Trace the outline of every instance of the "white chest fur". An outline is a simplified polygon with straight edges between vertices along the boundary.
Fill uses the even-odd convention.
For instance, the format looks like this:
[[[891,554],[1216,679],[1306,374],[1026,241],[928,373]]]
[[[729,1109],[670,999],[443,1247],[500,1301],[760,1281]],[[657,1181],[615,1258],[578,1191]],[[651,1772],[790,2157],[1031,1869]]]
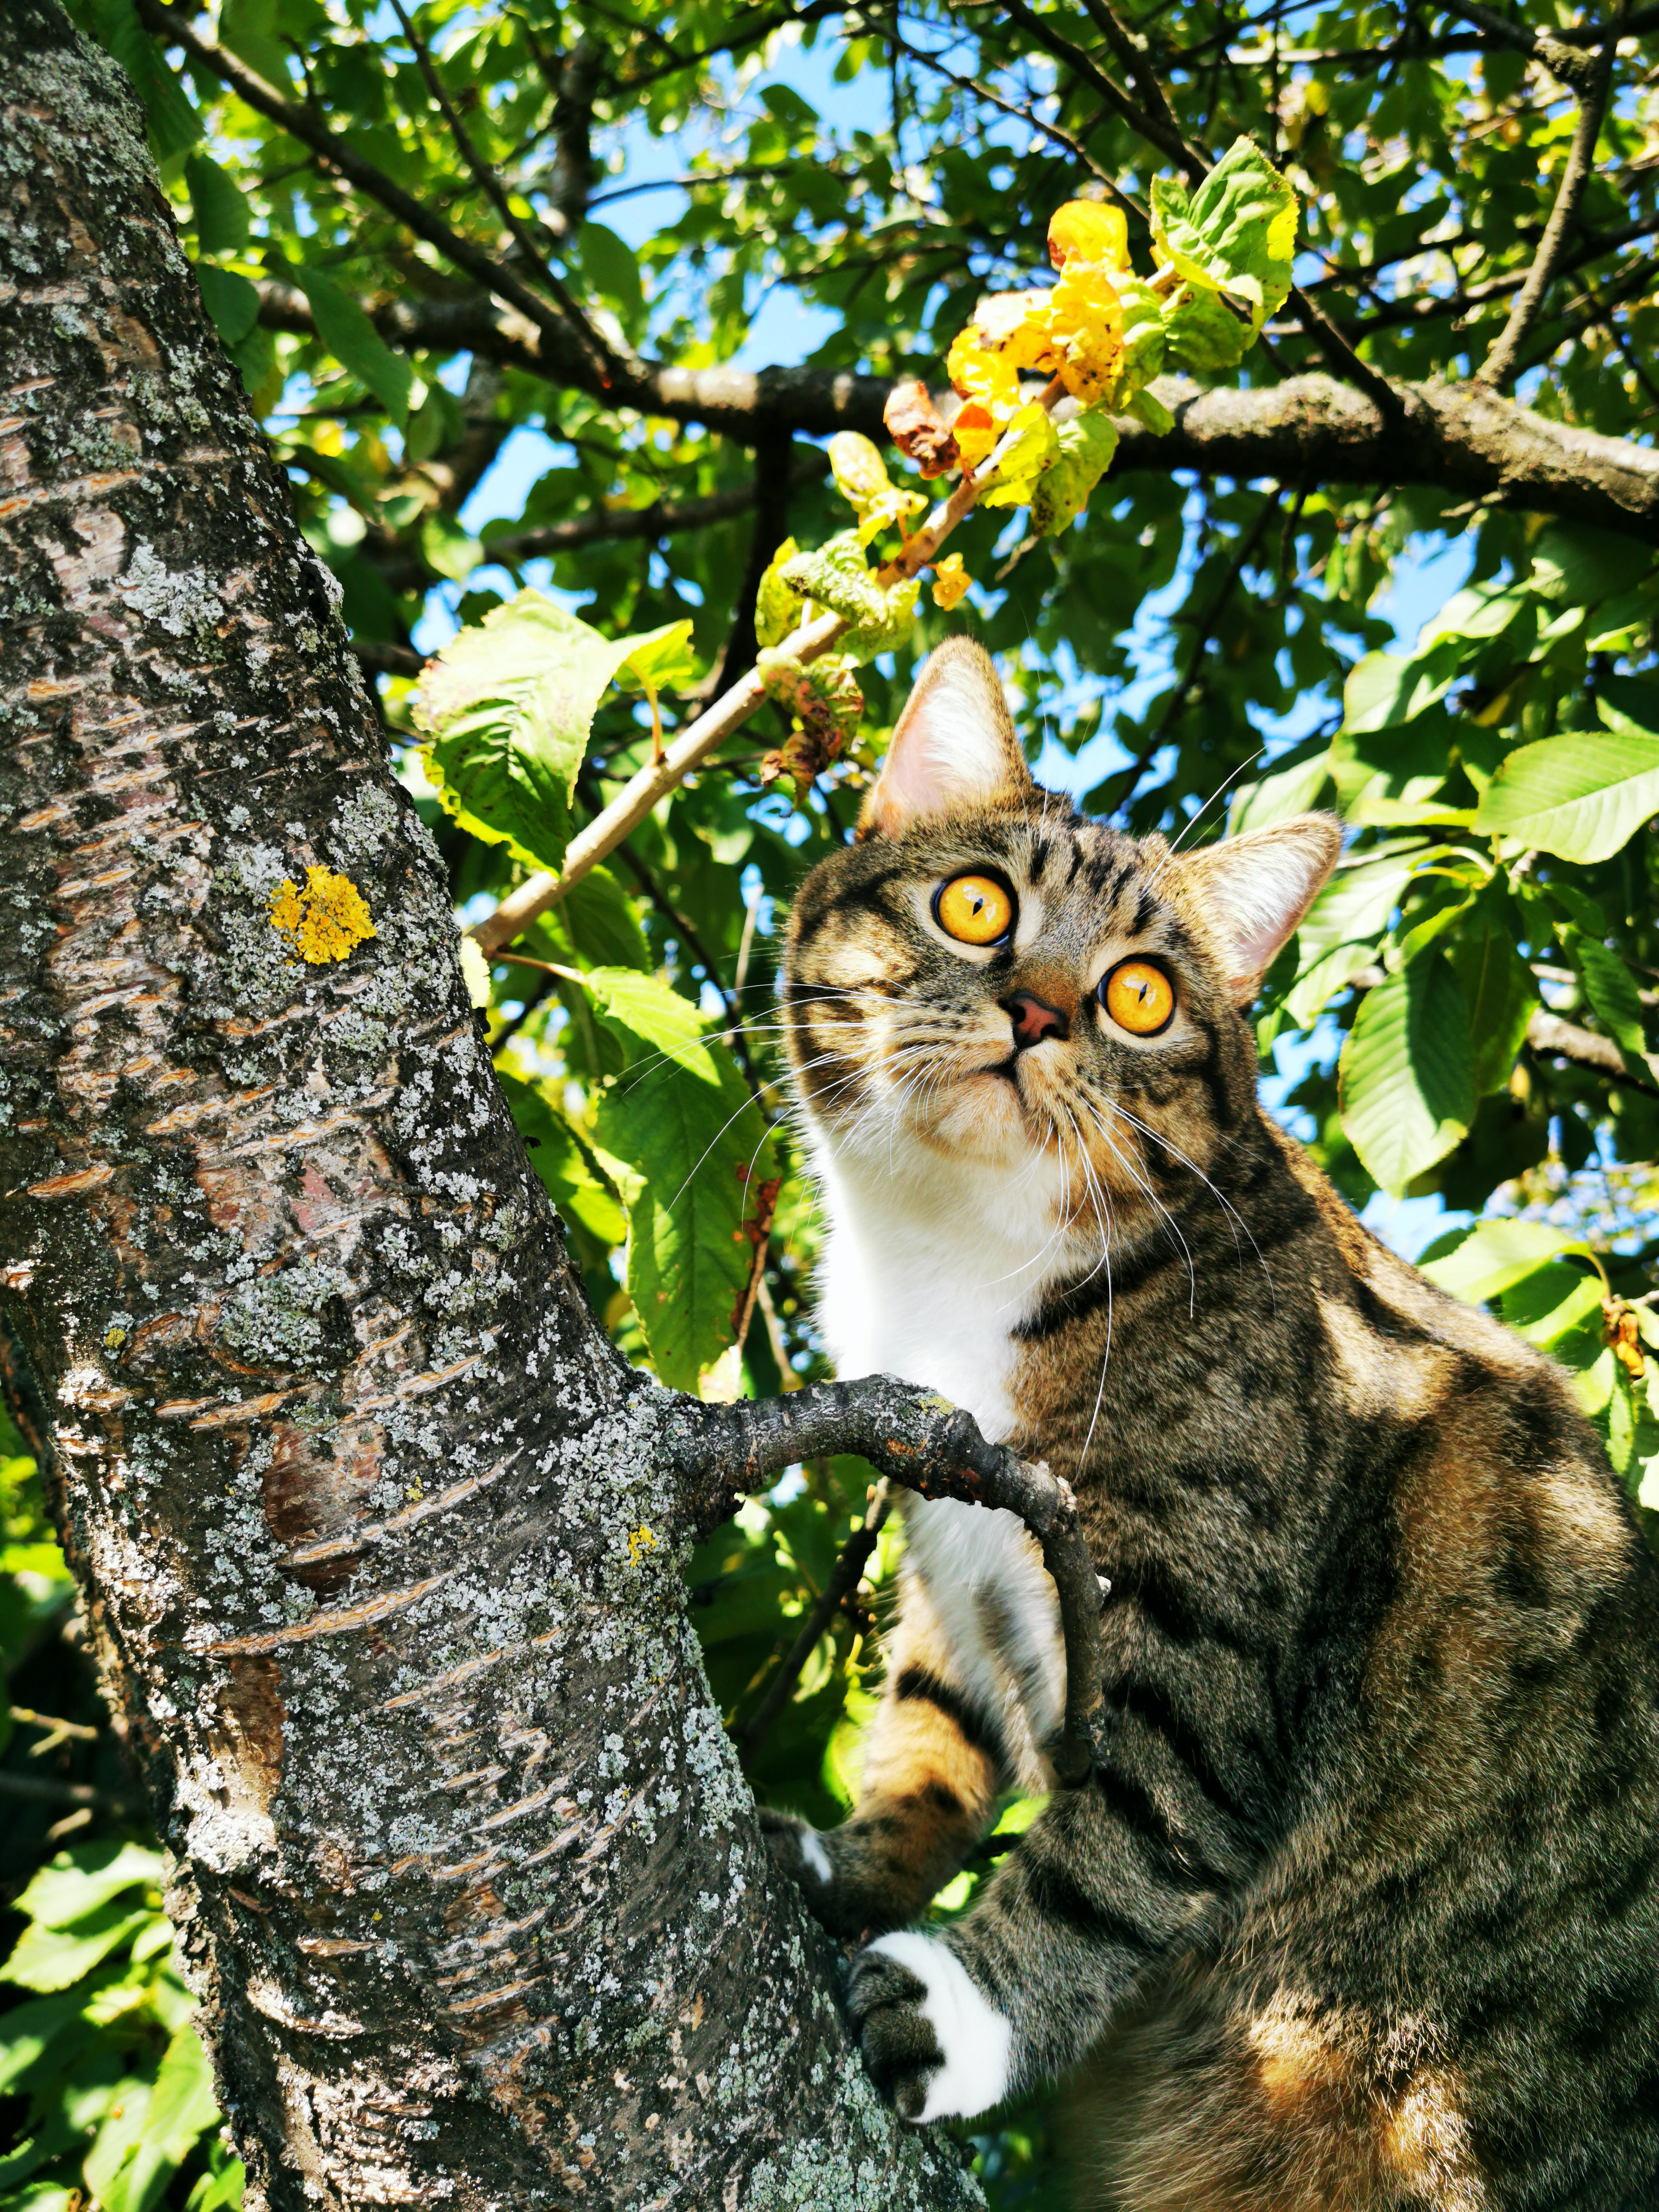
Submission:
[[[820,1272],[819,1322],[842,1378],[884,1372],[936,1389],[972,1413],[987,1437],[1003,1441],[1013,1427],[1012,1376],[1018,1348],[1012,1333],[1060,1268],[1064,1240],[1056,1225],[1057,1178],[1041,1160],[1019,1178],[988,1177],[981,1165],[948,1162],[917,1146],[893,1161],[818,1158],[830,1231]],[[949,1645],[957,1684],[998,1716],[1024,1786],[1041,1789],[1048,1780],[1039,1747],[1058,1724],[1064,1698],[1064,1657],[1053,1587],[1023,1526],[1013,1516],[951,1502],[908,1500],[905,1507],[909,1565],[922,1579]]]

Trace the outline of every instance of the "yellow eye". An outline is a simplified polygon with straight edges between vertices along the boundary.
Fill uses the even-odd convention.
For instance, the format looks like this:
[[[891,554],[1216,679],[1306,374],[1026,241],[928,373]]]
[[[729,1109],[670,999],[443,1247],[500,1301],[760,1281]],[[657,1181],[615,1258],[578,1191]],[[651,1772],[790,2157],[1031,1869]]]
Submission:
[[[978,946],[994,944],[1008,933],[1013,921],[1013,902],[1008,891],[995,880],[984,875],[967,874],[945,884],[935,896],[933,911],[939,926],[953,939]]]
[[[1173,1016],[1176,999],[1170,979],[1162,969],[1142,958],[1124,961],[1110,972],[1101,989],[1101,1000],[1112,1020],[1133,1035],[1149,1036],[1163,1030]]]

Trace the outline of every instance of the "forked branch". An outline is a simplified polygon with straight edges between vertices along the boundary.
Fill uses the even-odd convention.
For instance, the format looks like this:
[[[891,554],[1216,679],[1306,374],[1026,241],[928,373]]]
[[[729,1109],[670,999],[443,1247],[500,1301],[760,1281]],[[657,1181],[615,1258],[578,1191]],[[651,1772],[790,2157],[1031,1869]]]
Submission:
[[[1513,304],[1504,326],[1474,380],[1500,392],[1517,374],[1526,339],[1542,309],[1545,298],[1564,258],[1595,163],[1595,155],[1610,91],[1618,33],[1616,25],[1598,53],[1589,62],[1589,81],[1580,88],[1577,119],[1566,163],[1547,226],[1524,283]]]
[[[679,1446],[683,1501],[696,1530],[704,1533],[731,1516],[739,1500],[788,1465],[822,1455],[855,1453],[894,1484],[927,1498],[950,1498],[1013,1513],[1037,1540],[1059,1601],[1066,1660],[1066,1712],[1053,1763],[1060,1783],[1073,1787],[1087,1780],[1098,1759],[1103,1711],[1098,1621],[1106,1586],[1094,1569],[1071,1487],[1042,1465],[1023,1461],[1009,1447],[987,1443],[970,1415],[934,1394],[884,1376],[820,1385],[785,1397],[710,1406],[687,1398]]]

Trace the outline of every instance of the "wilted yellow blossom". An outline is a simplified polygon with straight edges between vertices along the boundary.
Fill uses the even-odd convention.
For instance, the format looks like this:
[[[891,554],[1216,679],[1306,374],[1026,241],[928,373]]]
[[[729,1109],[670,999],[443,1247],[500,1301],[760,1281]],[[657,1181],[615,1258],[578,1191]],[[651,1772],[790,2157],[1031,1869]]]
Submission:
[[[972,580],[964,568],[961,553],[953,551],[936,564],[931,595],[935,605],[946,613],[953,610],[968,591]]]
[[[269,914],[272,927],[289,941],[292,951],[307,963],[318,964],[346,960],[357,944],[377,935],[365,901],[349,879],[318,865],[309,866],[304,889],[286,878],[272,896]]]
[[[1085,406],[1101,398],[1115,377],[1124,355],[1122,304],[1105,267],[1069,258],[1049,300],[1048,327],[1058,362],[1058,372],[1068,392]]]
[[[1100,264],[1124,272],[1130,269],[1126,216],[1120,208],[1079,199],[1064,204],[1050,220],[1047,238],[1050,259],[1056,269],[1064,269],[1070,260]]]

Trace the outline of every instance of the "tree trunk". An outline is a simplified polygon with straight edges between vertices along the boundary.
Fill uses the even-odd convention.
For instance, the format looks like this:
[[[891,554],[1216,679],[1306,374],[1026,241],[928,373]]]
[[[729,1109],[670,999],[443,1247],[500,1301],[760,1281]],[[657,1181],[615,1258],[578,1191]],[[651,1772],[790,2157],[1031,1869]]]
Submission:
[[[284,485],[202,308],[122,77],[46,0],[10,0],[0,21],[3,595],[4,1065],[0,1065],[0,1295],[112,1699],[178,1869],[170,1899],[256,2208],[423,2202],[484,2206],[954,2206],[976,2198],[951,2143],[895,2130],[867,2085],[836,2011],[835,1960],[770,1868],[686,1619],[679,1570],[696,1516],[680,1480],[696,1415],[617,1360],[565,1265],[559,1227],[507,1115],[459,975],[448,891],[431,842],[398,786],[337,614],[337,590],[295,531]],[[347,877],[367,902],[374,938],[310,965],[271,921],[272,894],[319,866]]]

